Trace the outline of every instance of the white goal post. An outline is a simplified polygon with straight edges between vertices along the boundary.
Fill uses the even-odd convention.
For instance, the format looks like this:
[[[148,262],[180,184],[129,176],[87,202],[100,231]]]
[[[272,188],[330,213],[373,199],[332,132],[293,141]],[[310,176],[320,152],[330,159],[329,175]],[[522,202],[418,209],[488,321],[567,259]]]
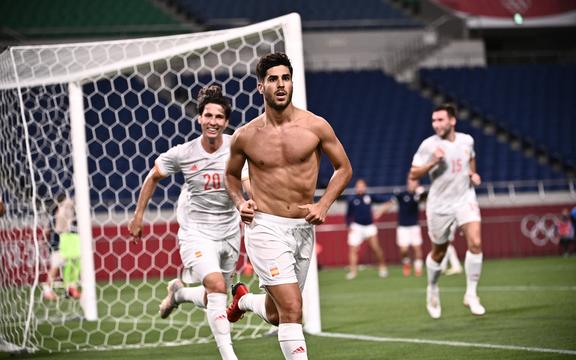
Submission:
[[[174,208],[182,180],[177,177],[160,182],[145,216],[145,238],[138,244],[131,244],[126,225],[133,212],[142,181],[158,155],[169,148],[199,135],[195,97],[202,86],[217,82],[234,103],[230,126],[232,131],[263,111],[262,99],[256,88],[255,66],[260,56],[270,52],[286,52],[291,59],[294,70],[294,105],[306,109],[306,94],[300,17],[297,13],[241,28],[163,37],[84,43],[12,47],[0,54],[0,196],[8,211],[0,220],[0,351],[28,350],[61,351],[155,346],[163,344],[188,344],[209,341],[211,336],[203,311],[185,306],[163,321],[157,314],[159,301],[165,296],[166,282],[179,274],[180,264],[176,241],[176,222]],[[56,288],[59,296],[54,302],[42,299],[42,288],[49,265],[49,230],[56,197],[64,192],[75,199],[78,230],[81,239],[80,278],[82,294],[80,301],[68,298],[65,289]],[[321,332],[317,264],[314,256],[304,294],[304,329],[309,333]],[[248,316],[233,327],[233,339],[262,336],[271,328],[255,316]],[[258,290],[243,252],[238,276],[249,283],[253,292]]]

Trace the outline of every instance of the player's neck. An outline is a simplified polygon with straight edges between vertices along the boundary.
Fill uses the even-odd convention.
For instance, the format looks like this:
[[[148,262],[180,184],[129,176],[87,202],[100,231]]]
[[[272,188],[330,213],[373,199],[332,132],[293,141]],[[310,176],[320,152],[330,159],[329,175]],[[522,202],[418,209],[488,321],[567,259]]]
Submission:
[[[456,135],[455,131],[452,131],[447,134],[445,135],[447,136],[442,137],[442,139],[450,142],[454,142],[456,137]]]
[[[293,120],[294,108],[293,104],[289,104],[285,109],[279,110],[273,108],[269,106],[266,106],[265,113],[265,121],[270,124],[274,126],[278,126]]]
[[[223,142],[223,141],[222,137],[213,138],[209,138],[203,135],[201,141],[202,146],[205,151],[209,153],[213,153],[219,149]]]

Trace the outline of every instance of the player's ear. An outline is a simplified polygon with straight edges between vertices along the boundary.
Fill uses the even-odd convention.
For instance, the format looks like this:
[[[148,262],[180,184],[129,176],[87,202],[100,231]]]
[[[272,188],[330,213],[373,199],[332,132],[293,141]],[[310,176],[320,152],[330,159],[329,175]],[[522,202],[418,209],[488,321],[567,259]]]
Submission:
[[[260,94],[263,94],[263,86],[262,82],[258,82],[257,85],[257,89]]]

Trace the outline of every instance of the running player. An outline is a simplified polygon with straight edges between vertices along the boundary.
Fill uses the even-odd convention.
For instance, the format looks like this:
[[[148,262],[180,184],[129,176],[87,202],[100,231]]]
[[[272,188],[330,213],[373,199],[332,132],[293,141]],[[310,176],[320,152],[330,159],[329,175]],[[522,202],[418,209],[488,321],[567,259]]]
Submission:
[[[265,99],[265,112],[237,131],[233,137],[226,173],[226,185],[229,193],[240,212],[243,222],[250,225],[245,227],[245,242],[248,255],[260,282],[260,286],[266,290],[266,294],[250,294],[245,285],[238,283],[233,290],[234,299],[228,309],[228,319],[232,322],[238,321],[246,310],[251,310],[267,321],[278,326],[278,340],[285,359],[307,359],[307,351],[302,326],[302,293],[312,254],[314,241],[314,225],[323,223],[329,208],[348,184],[352,174],[352,168],[342,145],[327,121],[312,113],[294,106],[291,101],[293,90],[292,67],[287,55],[280,53],[264,55],[257,63],[258,89]],[[334,169],[334,173],[322,197],[314,204],[314,196],[319,170],[321,151],[326,154]],[[249,164],[252,199],[244,200],[241,189],[241,170],[246,160]]]
[[[182,302],[193,302],[196,306],[206,309],[207,318],[222,359],[237,359],[232,346],[230,324],[226,317],[227,290],[236,267],[240,249],[240,217],[228,195],[224,186],[224,169],[229,156],[230,136],[222,134],[228,125],[231,111],[231,103],[222,93],[222,89],[217,84],[202,88],[198,96],[198,120],[202,129],[202,135],[196,139],[174,147],[162,154],[156,159],[154,168],[150,171],[142,186],[134,216],[129,224],[130,233],[136,241],[141,237],[144,211],[159,181],[177,172],[183,172],[185,183],[178,199],[177,218],[179,225],[178,238],[180,254],[184,267],[184,273],[194,282],[201,282],[202,286],[186,287],[180,279],[169,281],[167,297],[160,303],[160,316],[165,319]]]
[[[431,184],[426,209],[428,229],[432,244],[432,250],[426,258],[428,276],[427,295],[427,310],[432,318],[441,318],[441,309],[438,282],[441,271],[441,261],[445,255],[454,224],[462,229],[467,242],[468,250],[465,257],[466,289],[464,303],[474,315],[482,315],[486,312],[477,295],[477,285],[480,278],[482,266],[481,231],[481,218],[474,186],[480,185],[481,179],[477,172],[473,138],[467,134],[456,132],[456,108],[450,104],[444,104],[435,108],[432,114],[432,126],[436,134],[424,140],[414,156],[410,173],[410,178],[419,179],[429,173]]]

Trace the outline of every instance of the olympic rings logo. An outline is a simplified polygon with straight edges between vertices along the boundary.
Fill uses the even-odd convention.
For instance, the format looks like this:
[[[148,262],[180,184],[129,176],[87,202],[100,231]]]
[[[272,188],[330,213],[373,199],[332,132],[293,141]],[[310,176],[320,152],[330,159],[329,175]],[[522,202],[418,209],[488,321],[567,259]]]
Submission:
[[[554,244],[558,244],[558,240],[556,236],[556,225],[557,217],[551,214],[547,214],[542,216],[528,215],[523,218],[521,222],[521,230],[523,235],[531,239],[532,242],[537,246],[544,246],[549,241]]]

